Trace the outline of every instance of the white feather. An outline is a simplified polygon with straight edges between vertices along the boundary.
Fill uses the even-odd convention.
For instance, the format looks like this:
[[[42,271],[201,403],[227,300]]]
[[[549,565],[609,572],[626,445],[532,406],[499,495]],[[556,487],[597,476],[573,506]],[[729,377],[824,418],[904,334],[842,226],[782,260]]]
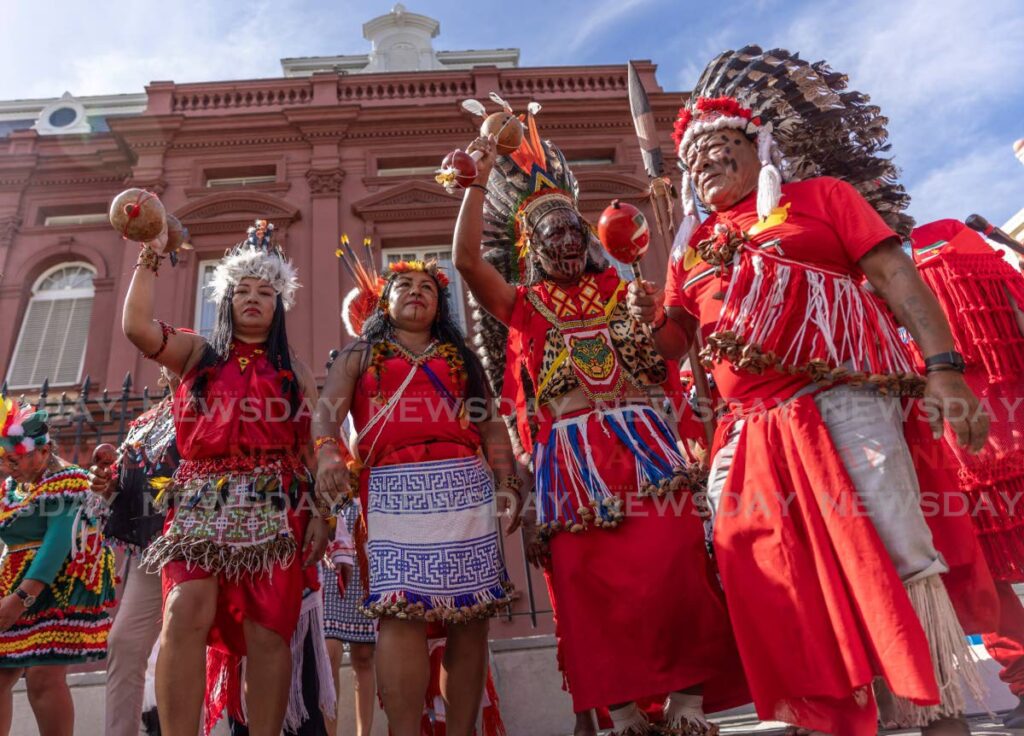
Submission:
[[[489,94],[490,99],[497,104],[499,104],[508,114],[513,114],[513,111],[509,103],[507,102],[495,92],[491,91]]]
[[[357,287],[350,290],[344,298],[341,311],[341,317],[346,331],[352,338],[359,338],[359,332],[351,321],[349,312],[351,304],[357,299],[361,297],[361,290]]]
[[[245,278],[254,278],[267,281],[282,298],[285,310],[290,309],[294,304],[295,293],[299,286],[297,270],[290,260],[285,260],[275,253],[260,248],[244,247],[238,251],[225,256],[216,268],[211,283],[211,302],[218,303],[229,294],[232,288]]]
[[[461,104],[462,108],[474,115],[481,117],[487,117],[486,109],[482,103],[475,99],[466,99]]]
[[[528,112],[532,115],[536,115],[542,108],[541,104],[535,101],[529,103],[527,108]]]

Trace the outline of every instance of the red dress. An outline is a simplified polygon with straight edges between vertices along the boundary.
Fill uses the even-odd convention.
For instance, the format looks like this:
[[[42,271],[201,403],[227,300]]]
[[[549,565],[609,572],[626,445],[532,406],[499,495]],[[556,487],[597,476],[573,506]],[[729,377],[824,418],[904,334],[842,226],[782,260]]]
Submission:
[[[384,342],[372,346],[370,363],[357,384],[350,413],[358,435],[352,443],[365,470],[359,481],[366,532],[366,580],[369,588],[361,610],[370,617],[389,616],[452,623],[488,616],[511,602],[512,587],[502,557],[492,474],[482,456],[482,438],[466,404],[466,379],[460,355],[453,344],[432,344],[422,356],[413,356],[396,343]]]
[[[875,246],[896,236],[850,185],[825,177],[784,185],[781,204],[763,223],[757,218],[755,193],[725,212],[714,213],[698,228],[680,262],[669,265],[665,305],[679,307],[698,317],[710,353],[714,380],[734,415],[720,423],[714,451],[720,449],[732,418],[747,416],[723,493],[738,512],[719,514],[714,531],[716,555],[734,630],[760,717],[785,721],[840,736],[875,734],[877,713],[872,705],[871,684],[875,676],[884,676],[895,693],[918,705],[938,702],[938,692],[925,633],[872,522],[863,513],[826,513],[830,508],[857,509],[858,496],[810,393],[795,397],[819,380],[841,381],[849,373],[899,392],[920,387],[888,309],[859,286],[863,277],[855,264]],[[964,528],[953,518],[950,548],[934,533],[941,552],[959,548],[964,566],[973,569],[978,557],[962,541]]]
[[[146,550],[146,562],[162,569],[164,596],[176,585],[196,578],[218,577],[218,608],[208,644],[232,655],[245,656],[242,620],[249,619],[290,641],[299,617],[304,580],[300,549],[309,515],[311,478],[301,459],[301,451],[309,442],[309,411],[291,417],[281,389],[282,378],[267,359],[263,346],[236,342],[226,363],[210,369],[205,400],[197,404],[191,392],[198,375],[195,370],[182,381],[175,398],[175,424],[181,461],[167,500],[171,504],[162,535]]]
[[[708,713],[749,701],[724,603],[705,548],[703,526],[688,493],[675,491],[692,488],[686,459],[673,432],[645,400],[629,406],[622,398],[666,379],[664,364],[647,356],[635,326],[624,315],[625,285],[611,269],[568,288],[521,287],[510,325],[510,345],[504,391],[517,404],[520,432],[534,459],[538,516],[550,539],[549,591],[557,616],[560,661],[577,712],[702,686]],[[548,404],[578,385],[592,400],[592,410],[555,419]],[[541,399],[534,408],[525,396],[532,388]],[[559,373],[559,367],[573,364],[573,373]],[[560,383],[562,392],[547,389]]]
[[[957,350],[963,354],[967,363],[965,378],[991,419],[989,439],[980,454],[972,454],[962,448],[947,428],[946,438],[970,512],[970,517],[997,585],[999,604],[998,624],[991,624],[982,639],[990,655],[1004,667],[999,676],[1016,696],[1024,696],[1024,609],[1011,584],[1024,582],[1024,508],[1018,502],[1024,489],[1024,438],[1021,433],[1021,399],[1024,395],[1024,332],[1016,313],[1024,308],[1024,277],[976,233],[957,220],[947,219],[926,224],[913,230],[914,254],[920,272],[949,317]]]

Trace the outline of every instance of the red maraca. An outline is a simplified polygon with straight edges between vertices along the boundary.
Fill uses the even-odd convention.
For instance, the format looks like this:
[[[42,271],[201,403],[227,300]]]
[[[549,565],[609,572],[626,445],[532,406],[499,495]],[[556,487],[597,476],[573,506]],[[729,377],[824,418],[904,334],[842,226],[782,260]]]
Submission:
[[[164,228],[166,217],[165,208],[155,195],[142,189],[134,188],[124,191],[115,197],[110,207],[109,220],[114,229],[126,239],[136,242],[149,242],[158,237]]]
[[[482,152],[478,151],[467,153],[460,148],[448,154],[442,162],[441,168],[437,170],[435,180],[444,186],[449,193],[453,193],[458,186],[464,188],[473,183],[478,173],[476,162],[483,156]]]
[[[103,443],[96,446],[92,455],[93,464],[102,467],[108,467],[112,465],[116,462],[116,448],[112,445],[108,443]]]
[[[645,217],[637,207],[627,203],[623,203],[616,199],[601,214],[598,224],[598,236],[605,250],[616,260],[626,264],[637,264],[647,250],[650,242],[650,231]]]

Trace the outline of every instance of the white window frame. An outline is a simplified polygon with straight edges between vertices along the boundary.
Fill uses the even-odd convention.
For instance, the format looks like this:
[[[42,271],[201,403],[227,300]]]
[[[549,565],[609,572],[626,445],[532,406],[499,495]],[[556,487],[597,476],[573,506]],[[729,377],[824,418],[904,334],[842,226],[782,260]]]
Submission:
[[[195,295],[193,328],[197,334],[202,335],[208,339],[209,335],[203,335],[201,320],[203,308],[204,304],[208,303],[207,295],[204,292],[204,271],[211,270],[221,261],[218,259],[206,259],[198,261],[197,269],[196,295]],[[214,312],[214,323],[216,320],[216,312]]]
[[[234,188],[265,184],[271,184],[276,182],[277,178],[275,174],[269,174],[265,175],[257,175],[234,177],[214,177],[206,180],[206,188]]]
[[[62,270],[79,267],[91,272],[94,280],[98,272],[90,263],[83,261],[69,261],[57,264],[43,272],[36,280],[31,291],[31,295],[22,318],[17,341],[8,366],[8,378],[10,378],[20,356],[27,320],[32,303],[39,301],[73,300],[87,298],[95,300],[95,287],[84,288],[40,291],[42,284],[52,275]],[[54,376],[49,386],[75,386],[81,381],[88,345],[87,340],[80,359],[76,379],[69,382],[58,382]],[[35,389],[40,386],[34,384],[17,384],[9,383],[8,389]],[[36,372],[34,366],[32,373]]]
[[[43,222],[44,227],[57,227],[80,226],[103,224],[108,223],[109,219],[107,212],[99,212],[97,213],[90,213],[70,215],[57,215],[47,216]]]
[[[381,253],[382,267],[382,274],[388,274],[389,255],[397,255],[399,260],[425,260],[428,254],[447,253],[449,263],[453,258],[453,247],[449,245],[429,245],[425,246],[405,247],[390,247],[382,249]],[[461,275],[453,267],[449,269],[445,268],[445,272],[449,279],[452,298],[458,306],[455,317],[456,323],[460,325],[464,333],[468,333],[468,319]]]

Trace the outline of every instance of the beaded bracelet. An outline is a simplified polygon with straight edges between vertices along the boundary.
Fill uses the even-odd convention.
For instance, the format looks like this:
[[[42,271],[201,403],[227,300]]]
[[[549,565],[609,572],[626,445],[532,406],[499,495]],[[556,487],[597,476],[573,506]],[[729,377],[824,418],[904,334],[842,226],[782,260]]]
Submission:
[[[340,450],[339,441],[337,437],[333,436],[322,436],[315,439],[314,444],[314,452],[318,453],[320,449],[327,445],[333,445]]]
[[[518,493],[524,485],[522,479],[514,475],[507,475],[502,481],[501,486]]]
[[[140,248],[140,253],[135,268],[144,268],[151,271],[156,275],[158,275],[160,265],[163,259],[163,257],[146,244],[142,244]]]
[[[150,360],[155,360],[163,353],[167,346],[169,336],[173,334],[177,334],[177,330],[172,326],[161,320],[157,320],[162,330],[162,343],[158,350],[151,354],[142,353],[143,357]]]

